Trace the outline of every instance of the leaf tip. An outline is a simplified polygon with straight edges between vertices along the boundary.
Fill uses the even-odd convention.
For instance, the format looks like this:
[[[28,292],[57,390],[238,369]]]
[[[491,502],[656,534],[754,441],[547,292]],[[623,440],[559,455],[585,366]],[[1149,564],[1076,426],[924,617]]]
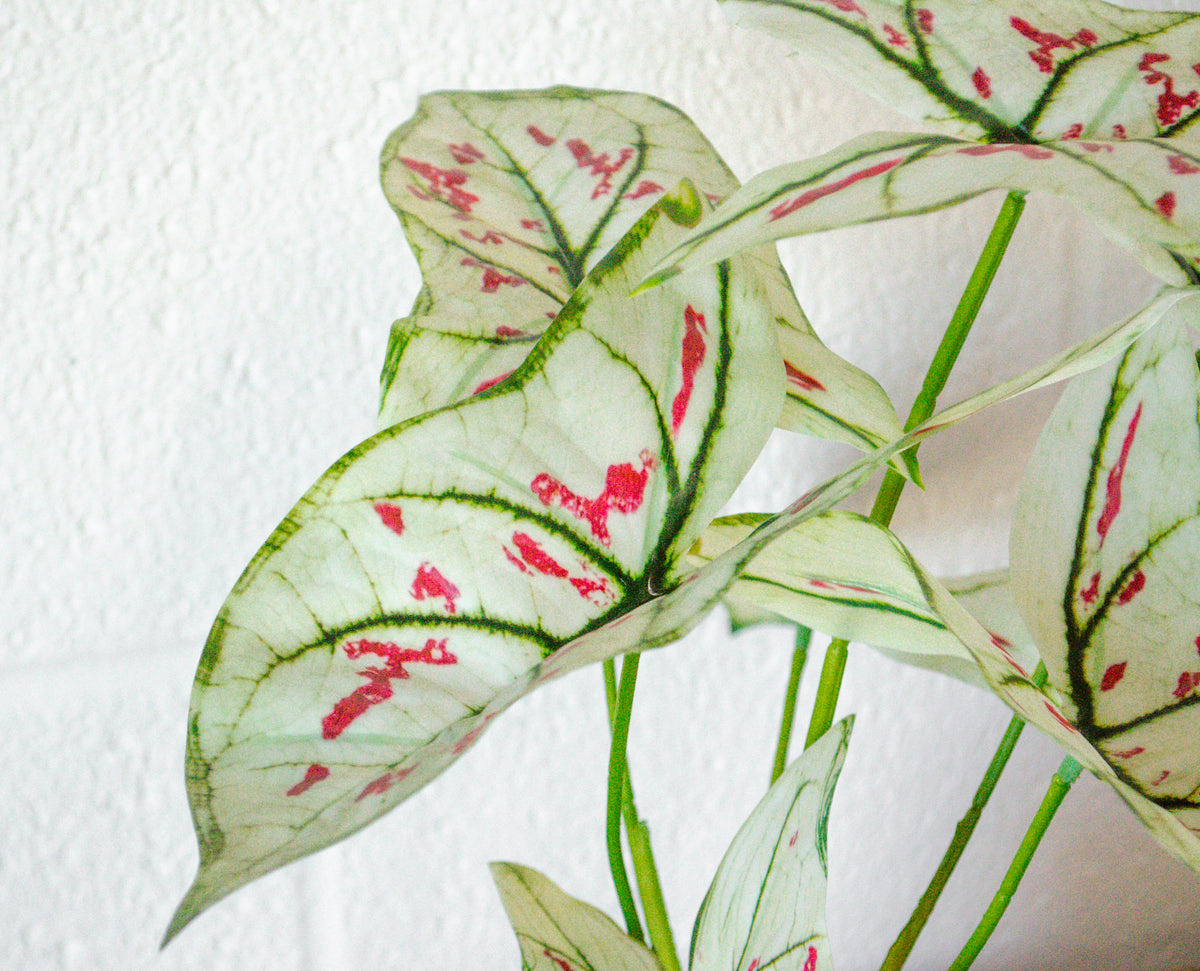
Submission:
[[[204,908],[199,891],[199,878],[189,889],[175,911],[167,927],[159,946],[161,952]]]

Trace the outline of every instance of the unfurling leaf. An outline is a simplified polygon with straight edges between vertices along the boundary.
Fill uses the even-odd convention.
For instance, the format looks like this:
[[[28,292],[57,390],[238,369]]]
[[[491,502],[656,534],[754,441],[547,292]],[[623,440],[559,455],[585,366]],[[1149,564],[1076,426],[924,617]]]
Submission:
[[[630,613],[670,585],[677,560],[725,501],[755,458],[779,413],[785,379],[757,261],[739,260],[680,278],[678,284],[636,297],[628,293],[651,260],[700,217],[703,199],[686,183],[651,209],[593,270],[510,381],[456,405],[389,428],[355,448],[323,475],[270,537],[237,583],[217,618],[199,666],[192,702],[187,758],[189,796],[201,850],[200,872],[168,931],[173,935],[200,910],[253,878],[358,830],[433,778],[469,746],[495,715],[537,682],[581,663],[687,629],[710,601],[675,597],[629,624]]]
[[[838,722],[788,767],[742,825],[723,858],[697,917],[689,971],[756,971],[760,968],[776,971],[828,971],[832,968],[825,925],[825,902],[827,878],[826,832],[829,809],[848,745],[853,718]]]
[[[381,428],[468,397],[499,383],[518,367],[590,269],[653,203],[682,179],[689,179],[712,202],[731,194],[739,184],[706,139],[682,112],[650,96],[559,87],[538,91],[436,93],[422,97],[416,115],[390,137],[382,153],[382,182],[419,261],[425,284],[410,315],[394,324],[382,373]],[[775,253],[768,246],[755,254],[777,324],[788,377],[786,402],[779,426],[872,449],[899,436],[903,430],[890,402],[876,382],[822,345],[801,310]]]
[[[491,864],[491,871],[521,949],[523,971],[660,971],[661,965],[652,951],[627,935],[601,911],[566,894],[538,871],[517,864],[496,862]]]

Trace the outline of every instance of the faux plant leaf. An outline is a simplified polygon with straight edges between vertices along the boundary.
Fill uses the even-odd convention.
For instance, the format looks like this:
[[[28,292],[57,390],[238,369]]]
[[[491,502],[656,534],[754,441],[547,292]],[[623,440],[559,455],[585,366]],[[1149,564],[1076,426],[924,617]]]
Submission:
[[[740,606],[768,611],[833,635],[866,642],[891,652],[907,662],[929,667],[978,683],[979,674],[968,661],[976,652],[962,643],[962,635],[947,627],[915,562],[890,532],[876,533],[869,520],[847,513],[822,516],[859,487],[884,458],[999,401],[1096,368],[1172,315],[1200,313],[1200,289],[1165,289],[1141,311],[1020,376],[945,409],[895,443],[864,459],[807,493],[780,514],[767,518],[755,516],[731,517],[714,522],[689,551],[690,563],[711,583],[719,570],[727,577],[725,598]],[[985,636],[1004,663],[1031,672],[1034,653],[1030,646],[989,631]]]
[[[1064,695],[1064,708],[1081,735],[1101,752],[1127,786],[1200,834],[1200,754],[1196,742],[1200,719],[1200,435],[1197,413],[1200,384],[1186,326],[1200,326],[1200,311],[1194,309],[1171,327],[1164,327],[1139,341],[1112,367],[1069,385],[1039,440],[1021,488],[1012,534],[1013,592],[1046,661],[1050,683]],[[1200,842],[1192,838],[1189,863],[1200,860]]]
[[[822,156],[777,167],[753,178],[654,269],[653,279],[665,278],[671,267],[699,265],[769,241],[849,225],[934,211],[996,189],[1044,192],[1069,199],[1119,243],[1130,248],[1150,272],[1171,283],[1191,283],[1200,273],[1200,142],[1194,138],[1112,141],[1081,139],[1040,144],[983,145],[937,135],[875,132],[855,139]]]
[[[732,193],[739,184],[707,140],[682,112],[648,95],[557,87],[541,91],[445,92],[423,96],[415,116],[389,137],[382,154],[382,185],[417,256],[425,282],[410,316],[394,324],[382,377],[380,428],[451,403],[493,386],[518,367],[590,269],[667,189],[687,177],[712,201]],[[801,311],[773,248],[756,253],[779,327],[779,343],[787,365],[788,395],[779,423],[782,427],[872,448],[898,437],[903,430],[889,400],[875,381],[824,347]]]
[[[885,104],[953,135],[991,142],[1023,142],[1078,138],[1118,139],[1169,136],[1193,129],[1200,112],[1196,63],[1200,56],[1200,17],[1193,13],[1132,10],[1092,0],[921,0],[721,0],[738,24],[763,29],[845,76]]]
[[[679,285],[633,298],[628,293],[651,259],[700,216],[704,200],[687,184],[653,208],[588,275],[529,358],[506,383],[464,402],[384,430],[339,460],[299,502],[246,569],[217,618],[199,666],[192,702],[187,755],[189,794],[201,852],[200,873],[169,928],[172,935],[199,911],[251,879],[358,830],[430,780],[472,743],[492,717],[537,682],[607,650],[614,654],[695,622],[697,610],[678,599],[635,625],[588,640],[544,671],[538,664],[562,645],[622,618],[665,588],[676,561],[736,486],[762,446],[779,411],[784,377],[756,263],[742,259],[680,278]]]
[[[601,911],[566,894],[538,871],[512,863],[496,862],[489,866],[521,949],[522,971],[660,971],[661,966],[653,951],[631,938]]]
[[[827,878],[826,833],[829,808],[848,745],[853,718],[838,722],[787,768],[741,827],[723,858],[699,913],[693,940],[690,971],[759,971],[825,971],[832,968],[825,925],[825,902]]]

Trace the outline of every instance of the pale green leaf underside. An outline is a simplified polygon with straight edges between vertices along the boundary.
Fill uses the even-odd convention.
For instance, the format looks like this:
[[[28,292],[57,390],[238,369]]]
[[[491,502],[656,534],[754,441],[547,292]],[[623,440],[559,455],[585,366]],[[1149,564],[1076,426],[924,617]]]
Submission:
[[[932,608],[908,553],[893,534],[861,515],[835,510],[801,521],[785,538],[768,546],[745,566],[724,596],[735,611],[765,610],[776,619],[786,618],[836,637],[869,645],[905,663],[938,671],[979,686],[986,686],[975,661]],[[688,553],[688,562],[701,567],[748,536],[764,517],[728,517],[714,521]],[[1014,607],[1007,615],[994,610],[1003,626],[988,627],[1023,670],[1032,672],[1039,660],[1027,637],[1012,636]],[[969,579],[965,586],[973,603],[989,603],[1007,592],[990,577]]]
[[[737,485],[767,437],[780,408],[784,378],[756,265],[742,259],[681,278],[678,286],[632,298],[627,295],[651,259],[700,216],[703,200],[685,185],[650,211],[590,274],[519,372],[500,388],[379,433],[350,452],[323,476],[273,534],[235,586],[210,634],[194,688],[188,750],[189,793],[201,849],[201,872],[171,927],[172,934],[205,906],[254,877],[358,830],[431,779],[472,742],[490,719],[541,676],[537,663],[570,640],[620,618],[663,588],[675,562]],[[628,644],[621,634],[598,638],[616,653],[655,633],[651,623]],[[726,421],[726,405],[737,402],[737,423]],[[686,611],[668,623],[694,622]]]
[[[1200,18],[1193,13],[1136,11],[1090,0],[722,0],[728,14],[741,25],[763,29],[846,77],[887,105],[951,134],[995,142],[1040,142],[1064,138],[1141,138],[1177,134],[1193,127],[1200,112],[1200,84],[1192,67],[1200,55]]]
[[[507,914],[517,936],[522,958],[522,971],[660,971],[661,966],[653,952],[627,935],[603,912],[565,893],[539,871],[512,863],[496,862],[490,868]]]
[[[1196,416],[1200,385],[1187,327],[1200,325],[1200,308],[1193,302],[1181,307],[1173,322],[1144,337],[1113,365],[1070,384],[1038,442],[1019,496],[1012,537],[1013,592],[1043,651],[1051,683],[1065,695],[1072,720],[1130,786],[1200,833],[1200,757],[1196,745],[1200,724],[1200,429]]]
[[[394,324],[382,377],[380,428],[464,399],[498,382],[518,367],[587,272],[665,191],[686,177],[713,201],[732,193],[739,185],[707,140],[682,112],[647,95],[559,87],[540,91],[444,92],[423,96],[415,116],[390,137],[382,153],[382,185],[417,256],[425,284],[410,315]],[[872,448],[898,437],[903,430],[891,404],[877,382],[821,345],[801,310],[772,248],[756,253],[778,323],[781,350],[788,365],[788,394],[779,427]]]
[[[873,133],[853,140],[818,158],[783,165],[751,179],[655,268],[654,277],[663,278],[673,265],[696,266],[772,240],[877,220],[930,212],[996,189],[1043,192],[1066,198],[1090,217],[1113,239],[1130,248],[1149,271],[1170,283],[1189,283],[1200,276],[1200,147],[1194,139],[1107,141],[1076,140],[1037,145],[980,145],[940,136],[898,133]]]
[[[770,789],[739,830],[721,862],[698,916],[692,947],[690,971],[829,971],[832,967],[826,934],[825,907],[827,877],[826,834],[828,812],[849,742],[853,718],[837,723],[790,765]]]

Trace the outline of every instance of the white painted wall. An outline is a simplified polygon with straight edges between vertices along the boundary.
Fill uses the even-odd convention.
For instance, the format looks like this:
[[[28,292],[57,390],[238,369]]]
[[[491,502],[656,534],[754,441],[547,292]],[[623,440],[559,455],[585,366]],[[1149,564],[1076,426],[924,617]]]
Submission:
[[[376,183],[378,147],[427,89],[577,85],[648,90],[683,107],[743,176],[874,128],[906,124],[764,39],[729,27],[710,0],[375,0],[242,2],[9,0],[0,7],[0,314],[0,964],[15,969],[294,969],[516,967],[516,950],[483,864],[500,857],[538,866],[571,891],[616,913],[602,843],[604,751],[599,671],[582,671],[521,703],[437,783],[360,836],[247,888],[200,919],[160,956],[156,942],[196,863],[181,779],[184,721],[191,674],[210,621],[252,551],[324,466],[373,429],[375,383],[390,320],[406,311],[419,283],[414,264]],[[887,663],[861,647],[852,654],[843,706],[860,717],[832,820],[830,923],[841,970],[874,968],[932,869],[1008,717],[989,696]],[[728,639],[714,617],[683,643],[646,659],[635,720],[634,770],[641,810],[652,823],[670,907],[682,939],[724,847],[763,789],[790,645],[783,629]],[[1085,778],[1065,806],[979,969],[1175,969],[1200,963],[1200,881],[1159,851],[1106,788]],[[784,248],[802,301],[830,345],[875,373],[905,408],[999,200],[991,197],[938,217],[832,234]],[[960,394],[1002,378],[1136,306],[1153,282],[1058,204],[1035,199],[951,389]],[[906,498],[895,529],[936,569],[953,572],[1001,565],[1014,484],[1051,399],[1044,396],[999,409],[925,448],[927,493]],[[1030,732],[911,967],[944,967],[989,897],[1060,755]],[[843,462],[845,454],[779,435],[738,498],[742,507],[783,503]]]

